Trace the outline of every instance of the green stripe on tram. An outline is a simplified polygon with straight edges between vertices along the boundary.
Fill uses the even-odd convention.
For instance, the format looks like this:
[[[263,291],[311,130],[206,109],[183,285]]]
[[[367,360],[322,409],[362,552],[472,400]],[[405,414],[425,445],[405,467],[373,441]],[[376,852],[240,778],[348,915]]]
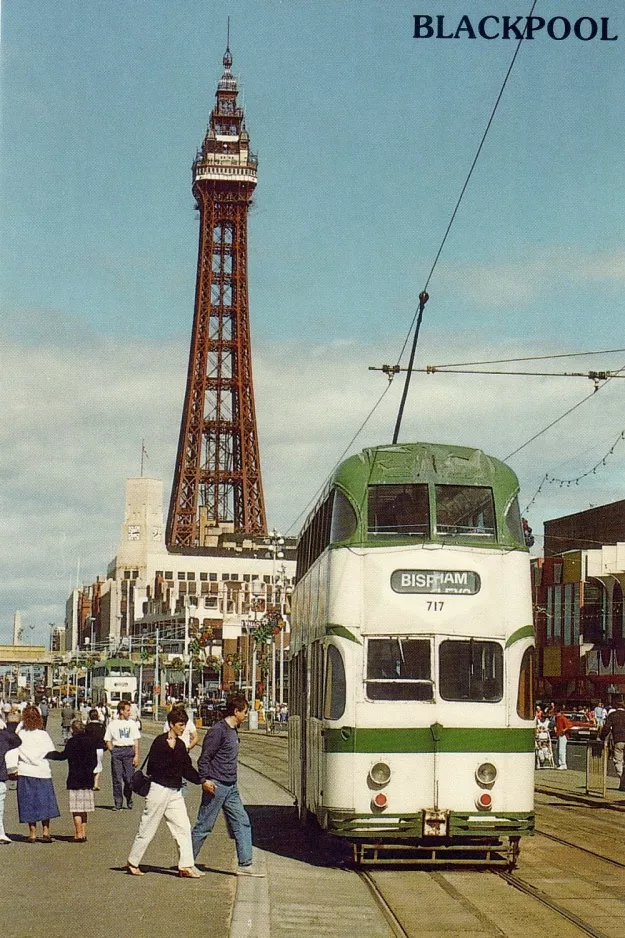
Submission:
[[[362,728],[344,727],[340,729],[325,729],[323,736],[325,752],[348,753],[431,753],[436,752],[517,753],[534,751],[534,728],[448,728],[437,725],[432,728]]]
[[[535,638],[535,630],[533,625],[527,625],[518,629],[507,639],[505,647],[508,648],[515,643],[525,638]]]

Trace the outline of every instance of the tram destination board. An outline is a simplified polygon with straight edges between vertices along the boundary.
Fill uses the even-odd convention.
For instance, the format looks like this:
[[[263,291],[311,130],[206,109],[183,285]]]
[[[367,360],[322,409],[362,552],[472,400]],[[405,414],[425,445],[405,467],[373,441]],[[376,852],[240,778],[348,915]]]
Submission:
[[[427,570],[413,570],[404,569],[392,571],[390,581],[391,587],[394,592],[401,593],[446,594],[462,594],[475,595],[480,591],[481,582],[479,574],[473,571]]]

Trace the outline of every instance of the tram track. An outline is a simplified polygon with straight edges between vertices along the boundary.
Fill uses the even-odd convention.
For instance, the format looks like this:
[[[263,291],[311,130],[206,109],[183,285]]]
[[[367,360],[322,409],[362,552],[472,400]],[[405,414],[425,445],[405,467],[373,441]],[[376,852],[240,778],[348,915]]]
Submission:
[[[549,833],[538,828],[535,828],[535,833],[552,841],[567,847],[571,847],[577,850],[618,868],[625,869],[625,863],[605,856],[573,842]]]
[[[571,923],[583,933],[594,938],[609,938],[605,933],[595,929],[592,925],[570,911],[537,888],[514,874],[501,870],[491,870],[492,873],[502,879],[515,889],[529,896]]]
[[[488,872],[502,880],[509,886],[567,922],[581,934],[594,938],[611,938],[609,936],[515,873],[491,867]],[[353,871],[364,884],[395,938],[419,938],[423,924],[422,920],[417,924],[402,921],[399,911],[376,879],[375,872],[352,867]],[[448,882],[445,870],[422,870],[466,911],[471,913],[480,923],[485,936],[503,938],[510,934],[504,925],[499,925],[490,915],[486,915],[462,890]],[[573,848],[598,860],[619,868],[625,868],[625,864],[537,828],[537,833],[548,840],[568,848]],[[241,761],[251,770],[270,781],[282,790],[287,791],[284,785],[255,765],[251,765],[245,757]],[[398,876],[406,875],[407,870],[396,871]],[[336,868],[346,869],[344,865],[339,861]]]

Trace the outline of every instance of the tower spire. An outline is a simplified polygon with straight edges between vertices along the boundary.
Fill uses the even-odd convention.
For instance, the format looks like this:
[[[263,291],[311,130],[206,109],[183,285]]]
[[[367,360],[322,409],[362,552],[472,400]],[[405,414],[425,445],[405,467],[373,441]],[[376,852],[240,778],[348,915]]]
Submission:
[[[200,549],[207,545],[211,527],[229,525],[237,532],[263,535],[267,531],[263,495],[253,389],[247,279],[247,213],[257,181],[257,158],[251,151],[242,108],[237,106],[237,81],[231,70],[228,23],[227,47],[223,59],[224,72],[217,85],[216,100],[210,115],[208,130],[193,165],[193,190],[200,216],[195,308],[186,392],[167,527],[167,547]]]

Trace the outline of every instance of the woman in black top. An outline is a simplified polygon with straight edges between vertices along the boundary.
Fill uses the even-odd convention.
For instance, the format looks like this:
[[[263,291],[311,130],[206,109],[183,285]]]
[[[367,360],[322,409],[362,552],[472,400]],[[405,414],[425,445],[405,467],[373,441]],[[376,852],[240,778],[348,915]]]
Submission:
[[[53,761],[68,760],[68,775],[66,787],[69,793],[69,809],[72,814],[75,828],[74,842],[85,843],[87,838],[86,834],[87,814],[95,810],[93,790],[93,775],[97,760],[95,739],[87,735],[81,720],[74,720],[71,725],[72,736],[67,740],[63,752],[54,751],[47,753],[46,758]]]
[[[89,720],[85,726],[85,733],[94,739],[96,746],[97,764],[94,770],[93,779],[93,791],[99,791],[99,778],[103,768],[103,757],[105,746],[104,738],[105,732],[105,725],[100,721],[97,709],[92,709],[89,713]]]
[[[185,745],[180,738],[188,721],[187,715],[182,707],[174,707],[167,716],[169,731],[154,740],[147,760],[147,773],[152,781],[141,820],[139,829],[128,858],[127,871],[132,875],[144,875],[139,864],[161,821],[164,817],[179,849],[179,876],[189,878],[196,878],[205,875],[195,868],[191,841],[191,827],[181,790],[183,777],[194,784],[201,784],[200,776],[193,766]]]

